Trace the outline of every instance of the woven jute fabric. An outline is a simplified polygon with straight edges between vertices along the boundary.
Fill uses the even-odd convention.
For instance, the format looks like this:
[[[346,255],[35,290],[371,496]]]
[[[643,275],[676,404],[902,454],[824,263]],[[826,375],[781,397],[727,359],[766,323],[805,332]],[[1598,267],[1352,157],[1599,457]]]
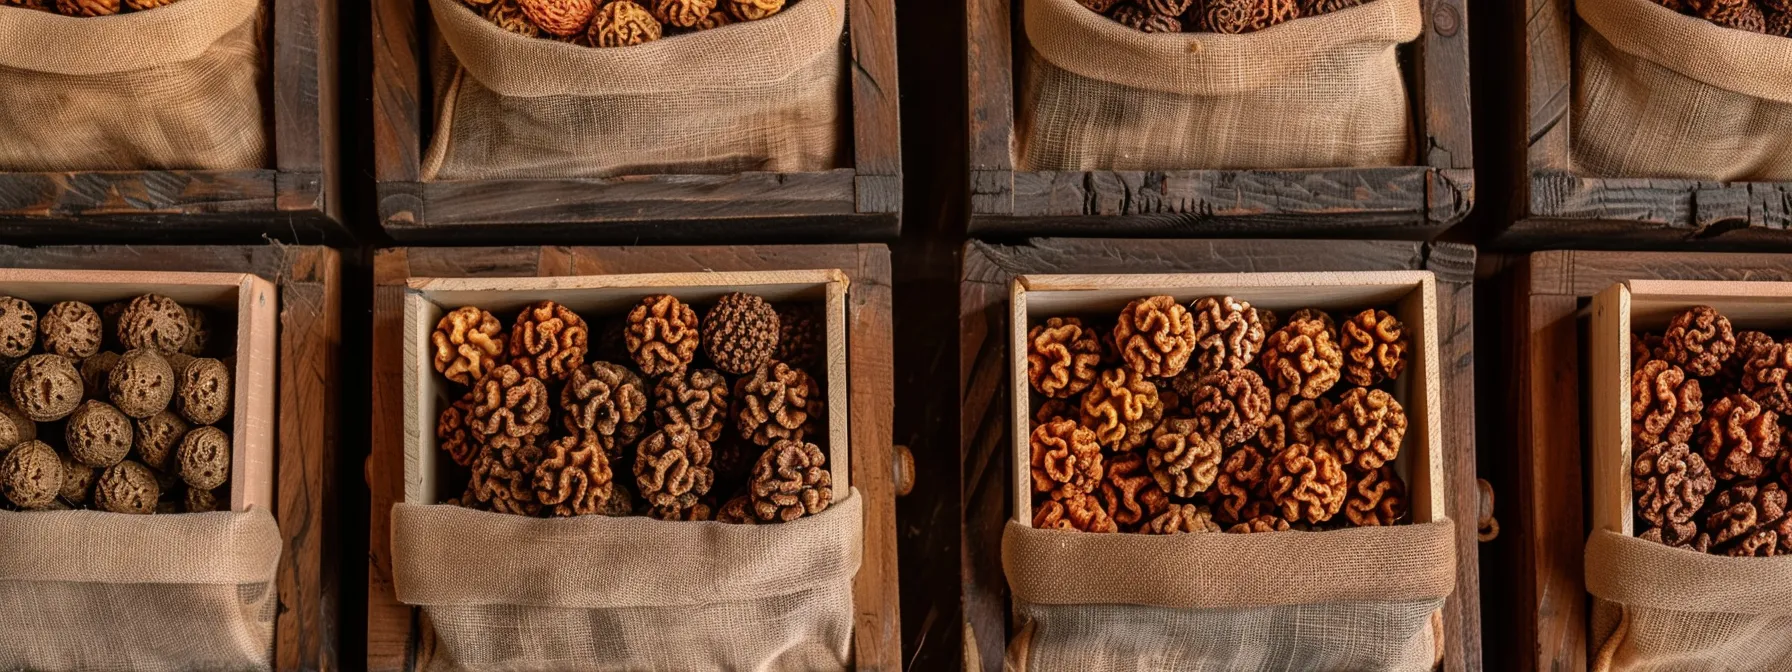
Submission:
[[[1003,559],[1019,626],[1008,650],[1010,666],[1029,671],[1195,670],[1430,670],[1441,657],[1441,606],[1455,585],[1455,542],[1452,522],[1317,532],[1170,535],[1098,534],[1035,529],[1010,521],[1003,537]]]
[[[1698,553],[1601,530],[1590,535],[1585,552],[1585,575],[1588,591],[1595,597],[1593,619],[1594,671],[1613,671],[1792,670],[1792,556],[1735,558]]]
[[[627,47],[593,48],[514,34],[497,27],[455,0],[430,0],[440,35],[432,59],[436,88],[437,127],[423,166],[423,180],[604,177],[634,174],[714,174],[753,171],[794,172],[826,170],[840,165],[848,116],[842,114],[845,61],[841,37],[845,19],[845,0],[802,0],[771,17]]]
[[[0,512],[0,634],[0,669],[111,671],[260,670],[270,669],[277,593],[274,585],[282,543],[277,523],[266,510],[142,516],[89,511]]]
[[[1293,21],[1251,34],[1146,34],[1084,9],[1076,0],[1024,0],[1024,24],[1031,46],[1024,56],[1016,106],[1017,163],[1024,170],[1140,170],[1296,168],[1397,165],[1409,162],[1411,133],[1407,97],[1396,52],[1398,44],[1415,40],[1421,29],[1420,0],[1378,0],[1330,14]]]
[[[249,169],[265,167],[269,155],[261,89],[263,61],[259,27],[260,0],[186,0],[152,10],[104,17],[77,18],[0,5],[0,126],[0,171],[47,172],[82,170]]]
[[[820,514],[783,524],[757,526],[594,516],[543,520],[449,506],[404,504],[394,507],[392,541],[395,583],[400,601],[423,607],[434,629],[439,657],[432,661],[432,670],[839,670],[849,665],[853,618],[852,583],[861,561],[863,522],[861,500],[855,491]]]
[[[1722,27],[1695,17],[1681,15],[1650,0],[1578,0],[1574,3],[1581,22],[1571,123],[1575,168],[1590,175],[1614,177],[1672,177],[1705,180],[1779,181],[1792,179],[1792,40]]]

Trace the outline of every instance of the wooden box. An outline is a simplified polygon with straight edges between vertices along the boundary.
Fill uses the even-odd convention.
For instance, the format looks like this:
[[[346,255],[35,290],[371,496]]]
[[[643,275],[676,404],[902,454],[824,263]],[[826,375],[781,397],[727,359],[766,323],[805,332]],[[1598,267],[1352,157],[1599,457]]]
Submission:
[[[1790,323],[1781,315],[1761,322],[1777,306],[1786,306],[1784,283],[1792,282],[1792,255],[1760,254],[1554,251],[1488,259],[1482,272],[1494,294],[1479,340],[1498,345],[1480,352],[1485,367],[1498,373],[1482,398],[1487,412],[1503,421],[1486,424],[1482,438],[1489,450],[1508,457],[1490,461],[1485,476],[1499,494],[1499,536],[1484,547],[1489,584],[1512,588],[1488,593],[1486,611],[1505,625],[1487,628],[1488,668],[1506,670],[1588,670],[1589,617],[1583,567],[1587,536],[1596,526],[1624,532],[1631,506],[1627,484],[1621,498],[1612,482],[1628,464],[1619,442],[1628,442],[1629,431],[1602,431],[1628,415],[1628,395],[1598,389],[1628,386],[1628,333],[1616,356],[1594,357],[1632,326],[1618,324],[1616,283],[1633,296],[1627,318],[1644,330],[1662,326],[1671,313],[1702,302],[1715,306],[1743,324],[1773,326]]]
[[[279,670],[332,669],[338,667],[335,597],[337,562],[334,478],[337,426],[337,353],[340,343],[339,258],[328,248],[271,246],[184,247],[77,246],[25,248],[0,246],[0,291],[33,301],[78,300],[108,301],[152,292],[237,313],[234,449],[232,508],[261,505],[276,515],[284,546],[276,581],[279,605],[275,620],[275,668]]]
[[[1425,325],[1436,345],[1435,373],[1408,373],[1436,379],[1437,397],[1425,397],[1426,449],[1415,448],[1420,433],[1412,428],[1405,451],[1428,451],[1431,512],[1457,521],[1457,586],[1444,605],[1444,671],[1481,670],[1480,582],[1474,526],[1465,523],[1478,518],[1475,478],[1473,304],[1474,249],[1462,245],[1388,241],[1230,240],[1135,240],[1043,238],[1012,246],[970,242],[964,252],[960,290],[961,470],[963,485],[961,545],[965,552],[962,569],[966,669],[1001,671],[1010,632],[1008,590],[997,540],[1009,519],[1022,519],[1018,491],[1015,417],[1025,403],[1010,391],[1026,381],[1014,379],[1017,321],[1052,310],[1031,300],[1019,312],[1012,301],[1015,278],[1026,278],[1028,292],[1053,288],[1036,282],[1060,273],[1090,276],[1131,275],[1124,290],[1110,290],[1102,309],[1117,309],[1148,285],[1137,278],[1151,278],[1183,299],[1234,288],[1242,297],[1274,307],[1313,300],[1303,288],[1290,299],[1287,290],[1252,285],[1246,273],[1274,277],[1298,271],[1299,277],[1344,277],[1364,272],[1407,288],[1339,290],[1342,296],[1401,298],[1422,296],[1419,271],[1430,271],[1434,299],[1410,298],[1409,303],[1434,302],[1435,320]],[[1191,277],[1224,279],[1204,281],[1200,290],[1186,284]]]
[[[337,0],[265,0],[268,26],[264,41],[266,71],[263,84],[271,165],[251,170],[154,170],[0,174],[0,234],[15,242],[59,242],[78,232],[84,239],[123,242],[189,242],[196,233],[211,242],[253,242],[267,237],[300,242],[347,241],[350,234],[341,221],[338,167],[340,163],[337,109]]]
[[[1147,236],[1151,235],[1372,237],[1427,240],[1465,218],[1475,202],[1475,181],[1469,104],[1467,2],[1463,0],[1425,0],[1423,34],[1400,51],[1412,109],[1415,166],[1286,170],[1018,171],[1014,154],[1018,64],[1025,58],[1027,39],[1021,23],[1020,0],[969,0],[966,8],[969,121],[970,232],[981,237],[1045,235]]]
[[[582,242],[630,242],[648,235],[660,242],[772,242],[797,238],[830,242],[890,240],[897,236],[902,201],[895,8],[893,0],[849,0],[846,42],[851,62],[841,64],[850,75],[850,107],[841,110],[842,124],[850,120],[850,165],[829,170],[794,173],[750,172],[708,175],[652,174],[605,178],[509,179],[422,181],[422,159],[436,120],[429,84],[429,45],[435,22],[426,4],[409,0],[374,0],[372,10],[375,161],[379,220],[389,235],[402,242],[486,240],[505,243],[521,232],[534,238]]]
[[[1576,19],[1573,0],[1476,2],[1477,40],[1477,92],[1482,99],[1516,101],[1501,113],[1484,115],[1481,146],[1495,148],[1481,176],[1490,193],[1511,195],[1484,205],[1487,216],[1477,234],[1503,247],[1619,249],[1643,247],[1732,249],[1769,244],[1779,248],[1792,247],[1792,183],[1718,182],[1668,178],[1599,178],[1576,173],[1571,156],[1572,104],[1576,74],[1575,32],[1584,29]]]
[[[828,461],[836,490],[843,493],[850,489],[846,356],[844,308],[849,282],[841,270],[827,270],[605,275],[539,278],[411,278],[404,300],[404,333],[409,336],[405,350],[404,392],[405,450],[405,503],[435,504],[461,493],[439,491],[437,482],[439,455],[434,421],[453,397],[448,382],[434,370],[432,336],[443,314],[467,304],[507,317],[536,301],[554,300],[593,322],[596,317],[622,315],[650,294],[669,294],[689,304],[710,304],[726,293],[741,291],[758,295],[774,303],[822,302],[827,324],[827,351],[824,367],[828,429]]]
[[[406,501],[436,501],[426,487],[427,469],[411,458],[434,454],[433,439],[416,436],[420,414],[437,403],[433,369],[415,349],[425,344],[441,310],[464,302],[489,308],[519,307],[528,299],[554,298],[578,310],[608,310],[638,301],[651,288],[696,300],[747,287],[766,296],[823,299],[828,313],[829,433],[836,487],[855,487],[864,499],[865,524],[863,560],[854,584],[854,659],[859,670],[901,670],[902,664],[897,576],[891,398],[893,394],[888,250],[880,245],[833,246],[399,248],[380,251],[375,260],[373,443],[366,474],[371,491],[367,668],[371,670],[425,670],[435,653],[434,633],[421,611],[398,602],[392,581],[391,505]]]
[[[1364,271],[1354,272],[1219,273],[1172,275],[1021,275],[1011,281],[1010,363],[1013,404],[1012,421],[1014,520],[1030,526],[1033,518],[1031,474],[1025,466],[1031,459],[1032,392],[1028,377],[1027,336],[1031,326],[1051,317],[1070,316],[1111,320],[1134,298],[1168,294],[1184,305],[1208,296],[1230,296],[1282,315],[1309,306],[1345,316],[1369,308],[1385,308],[1402,322],[1412,346],[1409,366],[1393,384],[1393,394],[1411,420],[1395,467],[1409,487],[1413,523],[1429,523],[1447,518],[1441,423],[1438,415],[1442,398],[1437,357],[1435,277],[1430,271]]]
[[[81,270],[47,270],[0,268],[0,295],[16,297],[42,306],[64,301],[78,301],[97,306],[153,293],[169,297],[183,305],[231,314],[237,330],[232,340],[234,357],[230,436],[232,461],[229,499],[231,510],[242,511],[252,507],[271,510],[274,503],[274,433],[277,299],[272,282],[247,273]]]

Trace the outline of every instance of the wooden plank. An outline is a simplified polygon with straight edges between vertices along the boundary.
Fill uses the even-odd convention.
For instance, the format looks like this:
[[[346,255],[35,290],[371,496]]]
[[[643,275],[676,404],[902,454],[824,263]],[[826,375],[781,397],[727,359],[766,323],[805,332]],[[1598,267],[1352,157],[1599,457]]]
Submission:
[[[382,203],[382,217],[388,227],[457,227],[513,223],[577,223],[851,215],[858,211],[853,169],[837,169],[813,173],[743,173],[728,175],[653,175],[585,179],[452,181],[420,183],[414,190],[421,198],[421,213],[407,193],[402,202]]]
[[[372,72],[374,175],[382,187],[389,182],[418,182],[421,172],[422,113],[424,101],[420,99],[423,88],[420,64],[423,57],[418,27],[420,3],[410,0],[374,0],[371,4],[373,49]],[[382,220],[387,217],[382,208]]]
[[[966,58],[968,105],[969,168],[972,173],[1011,174],[1014,166],[1011,151],[1014,118],[1013,101],[1014,23],[1009,0],[972,0],[966,3]],[[978,209],[973,212],[995,214],[1012,214],[1012,204],[1004,207],[999,203],[991,203],[991,209]],[[984,193],[998,194],[1004,191],[999,183],[990,183]]]
[[[895,4],[893,0],[851,0],[848,10],[851,66],[854,168],[858,174],[868,176],[888,176],[901,179],[901,145],[899,115],[897,42]]]
[[[375,381],[399,381],[402,367],[402,307],[405,284],[413,277],[500,277],[838,268],[846,271],[852,282],[847,304],[852,460],[856,486],[865,498],[866,531],[863,563],[855,585],[855,658],[858,669],[896,671],[902,668],[891,451],[893,376],[890,337],[889,252],[882,245],[830,246],[403,248],[382,251],[375,258],[376,305],[374,313]],[[432,632],[413,610],[397,602],[392,588],[388,513],[392,504],[403,499],[403,398],[396,385],[374,386],[373,446],[367,470],[371,495],[368,637],[369,670],[410,670],[433,656]]]
[[[1451,481],[1450,515],[1458,521],[1475,520],[1478,503],[1473,482],[1475,460],[1472,319],[1472,247],[1379,241],[1034,239],[1020,246],[970,242],[964,252],[960,307],[960,401],[963,411],[961,433],[964,515],[962,532],[966,659],[972,667],[992,672],[1001,671],[1008,633],[1007,588],[1002,572],[997,540],[1010,513],[1009,397],[1007,387],[1008,281],[1029,273],[1226,273],[1288,270],[1335,271],[1428,269],[1437,276],[1438,353],[1445,392],[1442,408],[1446,478]],[[1478,551],[1472,524],[1458,526],[1458,587],[1445,606],[1446,636],[1444,670],[1480,670]]]
[[[1420,76],[1410,85],[1421,100],[1419,124],[1424,142],[1420,150],[1420,161],[1433,168],[1473,170],[1474,164],[1470,96],[1469,87],[1464,85],[1469,76],[1468,14],[1464,0],[1429,0],[1424,7],[1428,25],[1413,46],[1413,52],[1420,64]]]
[[[27,217],[82,217],[119,214],[192,214],[266,212],[275,210],[275,172],[270,170],[245,170],[241,171],[139,171],[0,174],[0,218]]]

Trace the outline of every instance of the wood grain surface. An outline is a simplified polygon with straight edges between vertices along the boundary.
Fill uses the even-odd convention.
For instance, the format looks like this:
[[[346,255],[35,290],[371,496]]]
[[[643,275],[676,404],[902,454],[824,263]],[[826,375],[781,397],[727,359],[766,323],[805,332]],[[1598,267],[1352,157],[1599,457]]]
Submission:
[[[340,259],[337,252],[326,247],[254,246],[72,246],[25,248],[0,246],[0,268],[89,269],[252,273],[275,284],[279,290],[278,389],[276,439],[276,516],[285,546],[277,575],[278,609],[275,622],[275,660],[278,671],[340,669],[337,651],[341,635],[337,628],[338,549],[336,538],[342,535],[334,479],[335,455],[338,448],[337,359],[340,346]]]
[[[1588,669],[1588,616],[1582,554],[1590,526],[1586,513],[1592,501],[1588,493],[1585,409],[1589,363],[1584,360],[1590,299],[1614,283],[1634,279],[1792,281],[1792,255],[1768,254],[1552,251],[1489,259],[1483,271],[1491,292],[1482,339],[1495,345],[1484,352],[1491,375],[1483,395],[1486,415],[1506,421],[1485,423],[1480,441],[1491,457],[1482,473],[1499,495],[1501,536],[1486,545],[1487,585],[1508,588],[1488,592],[1489,669],[1566,672]]]
[[[1444,670],[1481,670],[1480,595],[1477,542],[1472,521],[1477,519],[1474,418],[1473,288],[1474,250],[1462,245],[1407,242],[1336,241],[1035,239],[1012,246],[971,241],[965,248],[960,299],[960,402],[963,409],[961,436],[964,514],[962,547],[966,550],[963,572],[967,667],[993,672],[1002,670],[1009,623],[1009,603],[999,553],[1002,527],[1011,516],[1009,485],[1013,464],[1009,454],[1010,406],[1008,368],[1009,280],[1023,274],[1195,273],[1428,269],[1436,275],[1438,343],[1443,404],[1443,473],[1449,484],[1448,516],[1457,521],[1458,583],[1444,608],[1445,630]]]
[[[433,634],[421,612],[396,601],[391,572],[390,508],[403,499],[403,482],[402,315],[406,283],[413,278],[452,277],[519,277],[673,272],[842,269],[852,281],[847,306],[852,463],[856,486],[865,498],[866,531],[863,563],[855,583],[854,655],[858,670],[902,670],[892,446],[893,366],[889,251],[881,245],[849,246],[616,247],[395,248],[382,251],[375,257],[374,347],[372,450],[365,470],[370,491],[367,670],[414,670],[424,668],[434,655]]]

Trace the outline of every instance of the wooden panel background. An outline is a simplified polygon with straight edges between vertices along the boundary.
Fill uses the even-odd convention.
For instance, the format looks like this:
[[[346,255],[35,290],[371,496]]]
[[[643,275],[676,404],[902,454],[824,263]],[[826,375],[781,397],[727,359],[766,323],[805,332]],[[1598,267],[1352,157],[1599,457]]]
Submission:
[[[276,284],[279,292],[278,399],[277,404],[275,513],[285,546],[277,576],[278,608],[275,625],[275,660],[278,671],[339,669],[336,595],[338,587],[338,495],[334,478],[338,445],[337,364],[341,344],[340,261],[337,251],[320,247],[293,247],[277,245],[230,247],[86,246],[24,248],[0,246],[0,267],[43,269],[94,269],[252,273]]]
[[[1483,472],[1500,496],[1501,536],[1487,545],[1484,565],[1488,585],[1506,588],[1488,593],[1489,631],[1488,662],[1490,669],[1565,672],[1588,669],[1588,599],[1584,588],[1583,551],[1589,528],[1585,420],[1587,307],[1592,297],[1616,282],[1634,279],[1792,281],[1792,255],[1766,254],[1553,251],[1487,259],[1481,270],[1492,286],[1483,313],[1482,340],[1495,346],[1483,351],[1491,371],[1482,394],[1488,415],[1501,421],[1484,423],[1481,443],[1488,457]]]
[[[520,277],[639,273],[840,268],[852,280],[848,303],[848,376],[851,393],[852,466],[856,486],[865,498],[866,531],[863,563],[855,583],[855,654],[858,670],[902,670],[892,450],[893,385],[890,262],[888,249],[880,245],[832,246],[407,248],[383,250],[375,257],[374,269],[372,446],[365,476],[370,489],[367,670],[420,670],[434,655],[433,633],[420,611],[396,601],[391,570],[390,507],[403,499],[403,483],[402,316],[405,282],[414,277]]]
[[[1428,239],[1468,217],[1476,194],[1470,111],[1468,14],[1465,0],[1423,0],[1424,30],[1416,42],[1402,48],[1414,123],[1415,166],[1386,168],[1290,170],[1023,171],[1014,166],[1015,72],[1029,47],[1019,17],[1020,0],[966,0],[970,232],[982,236],[1061,235],[1132,236],[1166,235],[1367,237]]]
[[[210,240],[248,242],[267,237],[289,241],[346,243],[353,237],[341,222],[340,188],[337,0],[269,0],[271,18],[265,56],[273,165],[263,169],[224,171],[166,170],[39,173],[0,173],[0,233],[10,242],[65,242],[75,230],[92,240],[124,242],[181,242],[198,233]]]
[[[1000,558],[1001,529],[1010,516],[1009,398],[1008,307],[1009,280],[1022,274],[1214,273],[1223,272],[1400,270],[1423,269],[1434,271],[1438,292],[1438,350],[1443,393],[1443,470],[1451,491],[1445,510],[1457,524],[1458,579],[1456,589],[1444,607],[1446,638],[1443,669],[1452,672],[1482,669],[1480,586],[1475,524],[1479,511],[1476,483],[1473,321],[1474,249],[1463,245],[1404,242],[1261,240],[1123,240],[1047,238],[1009,246],[972,241],[965,247],[960,292],[960,403],[963,408],[961,436],[964,517],[962,531],[966,668],[1000,672],[1010,623],[1007,589]]]

